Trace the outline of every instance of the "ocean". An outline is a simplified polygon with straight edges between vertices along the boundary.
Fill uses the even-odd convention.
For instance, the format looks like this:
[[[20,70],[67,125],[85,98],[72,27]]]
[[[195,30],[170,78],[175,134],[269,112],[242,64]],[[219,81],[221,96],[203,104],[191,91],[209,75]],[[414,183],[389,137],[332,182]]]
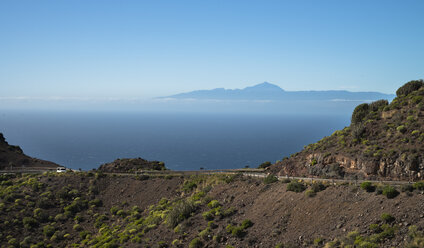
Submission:
[[[274,162],[301,150],[306,145],[317,141],[325,136],[331,135],[335,131],[349,125],[350,116],[338,114],[308,114],[255,114],[205,113],[165,113],[102,111],[104,112],[74,111],[9,111],[1,110],[0,115],[0,130],[10,144],[19,145],[27,155],[46,160],[52,161],[70,168],[87,170],[95,168],[104,163],[110,162],[118,158],[132,158],[139,157],[150,160],[164,161],[167,168],[175,170],[222,169],[243,168],[248,165],[251,169],[266,161]]]

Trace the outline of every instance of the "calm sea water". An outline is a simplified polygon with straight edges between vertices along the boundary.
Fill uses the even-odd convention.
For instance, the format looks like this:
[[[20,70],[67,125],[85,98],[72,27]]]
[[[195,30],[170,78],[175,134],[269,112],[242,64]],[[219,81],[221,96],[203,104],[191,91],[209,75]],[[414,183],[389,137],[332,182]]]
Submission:
[[[52,161],[76,169],[81,168],[85,170],[95,168],[101,164],[120,158],[141,157],[150,160],[163,160],[168,168],[176,170],[189,170],[203,168],[210,169],[239,168],[246,166],[255,167],[264,161],[275,161],[301,150],[303,146],[316,141],[347,125],[349,121],[349,115],[300,115],[220,114],[142,113],[94,112],[0,111],[0,130],[10,144],[21,146],[26,154],[39,158]]]

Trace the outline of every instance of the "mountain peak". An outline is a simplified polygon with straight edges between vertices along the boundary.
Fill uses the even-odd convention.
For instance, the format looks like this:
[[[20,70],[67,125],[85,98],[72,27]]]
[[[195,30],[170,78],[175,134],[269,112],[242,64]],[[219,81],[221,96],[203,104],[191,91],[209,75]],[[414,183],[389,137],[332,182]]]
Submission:
[[[260,89],[261,90],[270,90],[285,91],[278,86],[274,84],[268,82],[264,82],[250,87],[246,87],[245,90],[253,89],[256,90]]]

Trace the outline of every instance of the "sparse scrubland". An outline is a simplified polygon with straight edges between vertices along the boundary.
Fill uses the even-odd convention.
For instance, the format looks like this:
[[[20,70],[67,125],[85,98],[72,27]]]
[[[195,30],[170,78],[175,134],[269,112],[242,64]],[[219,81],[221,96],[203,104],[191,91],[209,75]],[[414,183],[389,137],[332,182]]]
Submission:
[[[246,177],[241,175],[153,176],[148,177],[84,172],[46,173],[42,175],[2,175],[0,181],[0,242],[3,247],[283,247],[307,246],[312,247],[374,247],[388,246],[421,247],[423,240],[424,217],[422,212],[424,201],[422,182],[411,184],[412,189],[402,190],[403,186],[392,186],[373,183],[352,184],[333,184],[331,180],[322,182],[300,181],[279,181],[267,182],[262,179]],[[395,190],[397,194],[387,193]]]

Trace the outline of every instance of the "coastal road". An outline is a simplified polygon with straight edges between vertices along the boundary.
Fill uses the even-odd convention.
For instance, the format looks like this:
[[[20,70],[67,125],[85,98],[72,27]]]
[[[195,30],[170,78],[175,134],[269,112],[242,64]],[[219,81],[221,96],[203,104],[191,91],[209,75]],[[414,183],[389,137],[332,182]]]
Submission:
[[[268,176],[268,173],[261,169],[226,169],[224,170],[206,170],[184,171],[174,171],[170,170],[162,171],[152,171],[146,170],[138,171],[135,173],[105,173],[108,174],[113,174],[125,176],[150,175],[160,175],[164,176],[168,175],[173,176],[180,176],[203,175],[216,175],[229,174],[233,175],[240,174],[246,177],[260,178],[264,178]],[[335,184],[340,183],[344,183],[359,184],[366,181],[374,183],[388,184],[395,185],[402,185],[414,183],[411,181],[402,181],[380,180],[368,180],[360,179],[362,180],[346,179],[339,179],[308,177],[279,176],[278,176],[276,176],[279,181],[288,179],[293,180],[299,180],[313,182],[325,182]],[[9,174],[22,173],[37,174],[41,174],[45,172],[55,172],[57,169],[35,168],[21,170],[4,170],[0,171],[0,174]],[[74,172],[79,172],[76,170],[71,170]]]

